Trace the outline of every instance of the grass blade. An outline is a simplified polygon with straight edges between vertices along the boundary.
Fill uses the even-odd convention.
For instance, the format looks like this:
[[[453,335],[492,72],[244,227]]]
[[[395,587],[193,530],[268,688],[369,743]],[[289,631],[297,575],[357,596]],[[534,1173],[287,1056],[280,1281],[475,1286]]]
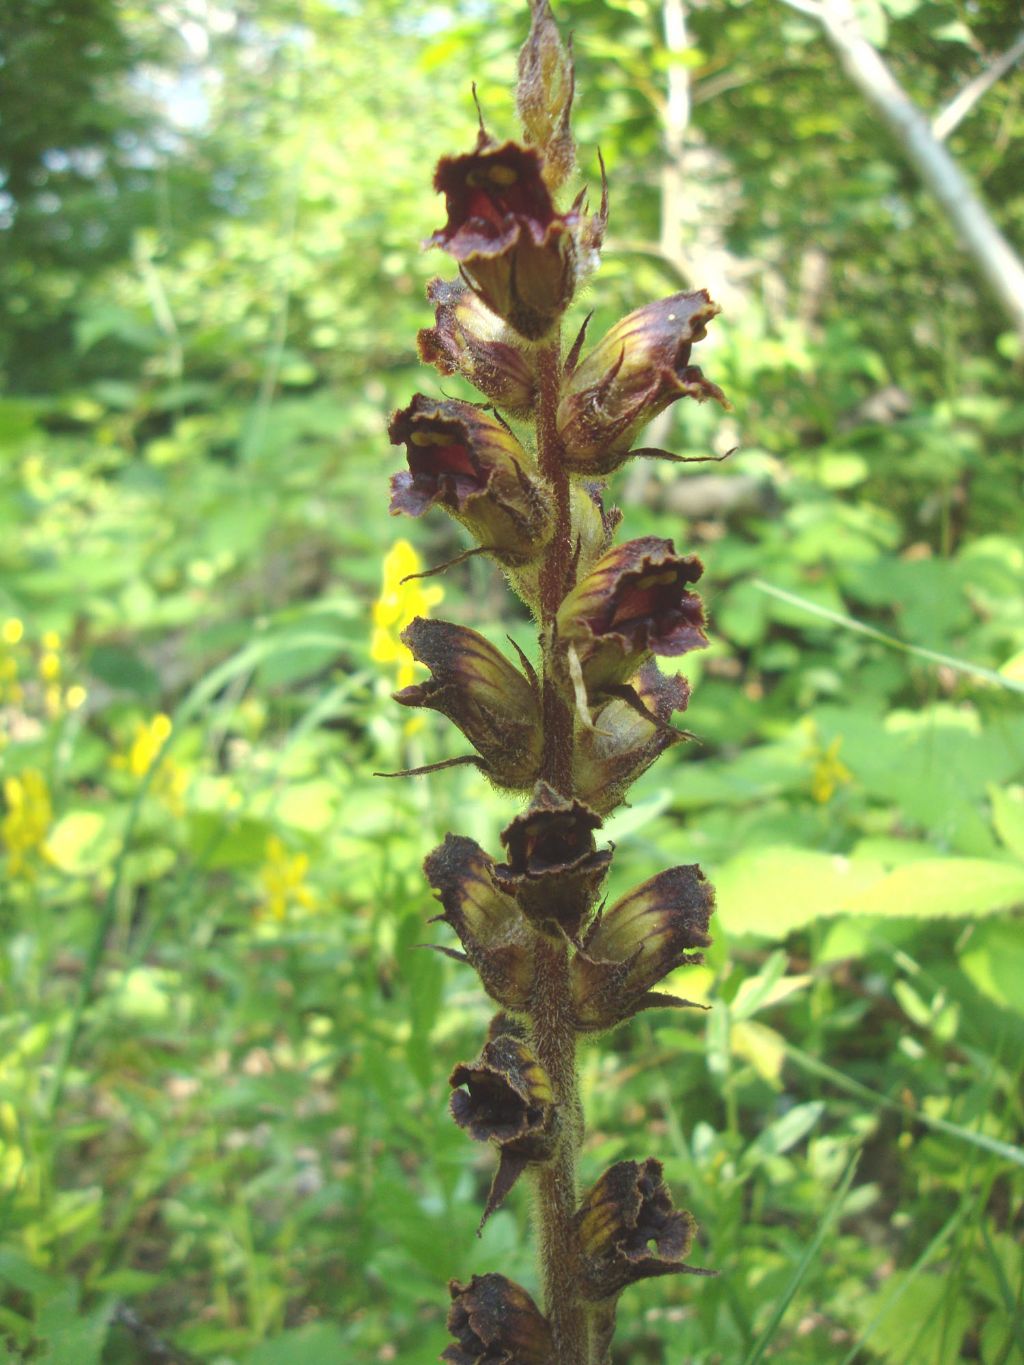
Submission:
[[[1024,683],[1010,678],[984,666],[917,645],[907,643],[876,628],[847,615],[837,612],[756,578],[751,585],[764,593],[855,633],[860,634],[899,652],[912,655],[927,661],[952,668],[958,672],[977,677],[1008,690],[1024,694]]]
[[[860,1155],[859,1149],[850,1160],[825,1211],[812,1240],[806,1249],[790,1281],[778,1302],[766,1329],[744,1361],[744,1365],[758,1365],[779,1327],[808,1270],[817,1256],[822,1244],[836,1219],[852,1183]]]
[[[807,1071],[825,1079],[856,1098],[869,1101],[873,1106],[904,1114],[923,1126],[982,1149],[1018,1166],[1024,1167],[1024,1149],[985,1134],[928,1114],[924,1111],[895,1100],[852,1079],[787,1042],[783,1044],[787,1056]]]

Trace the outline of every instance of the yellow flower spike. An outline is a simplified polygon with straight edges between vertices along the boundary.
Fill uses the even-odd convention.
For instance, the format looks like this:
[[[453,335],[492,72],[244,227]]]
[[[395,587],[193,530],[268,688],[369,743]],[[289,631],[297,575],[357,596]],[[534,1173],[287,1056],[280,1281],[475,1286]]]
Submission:
[[[24,624],[19,618],[7,618],[0,627],[0,639],[6,645],[16,645],[22,640],[24,633]]]
[[[148,773],[156,760],[163,746],[172,733],[172,723],[169,717],[160,712],[148,725],[142,722],[138,725],[134,739],[129,752],[127,765],[133,776],[142,777]]]
[[[419,579],[403,582],[408,576],[422,571],[422,562],[413,546],[406,539],[399,539],[383,560],[383,576],[381,592],[373,607],[372,617],[374,628],[371,639],[370,657],[377,663],[396,666],[397,689],[412,685],[416,676],[416,662],[413,655],[400,639],[401,632],[418,616],[427,617],[431,608],[443,601],[444,591],[438,584],[425,584]]]
[[[294,906],[308,910],[314,909],[316,897],[306,883],[310,862],[307,853],[291,854],[279,836],[273,835],[267,839],[265,854],[266,860],[259,873],[259,878],[263,891],[262,909],[280,921],[285,919],[290,908]]]
[[[88,694],[86,688],[78,684],[74,684],[67,689],[65,696],[65,705],[69,711],[77,711],[85,704]]]
[[[48,786],[44,776],[38,769],[28,768],[19,775],[4,778],[3,791],[6,812],[0,824],[0,839],[8,853],[8,876],[15,877],[22,875],[30,879],[34,874],[34,862],[41,856],[45,856],[45,843],[53,818],[52,804]]]
[[[39,674],[44,681],[51,682],[59,678],[61,671],[61,660],[59,654],[52,650],[48,650],[40,656],[38,668]]]
[[[57,631],[49,630],[44,633],[41,639],[42,648],[46,651],[55,653],[59,651],[61,647],[61,637]]]
[[[811,794],[814,801],[819,804],[826,804],[831,800],[839,786],[847,784],[852,781],[853,775],[847,766],[839,759],[838,754],[842,744],[842,737],[838,736],[824,748],[816,741],[809,755],[813,761],[811,780]]]
[[[145,778],[153,769],[166,742],[172,734],[173,726],[171,718],[159,712],[150,722],[138,722],[128,753],[114,756],[113,765],[139,779]],[[185,808],[185,796],[189,783],[189,775],[177,761],[168,756],[160,760],[152,779],[151,793],[161,800],[173,815],[182,815]],[[81,688],[82,694],[80,705],[85,699],[85,691]]]

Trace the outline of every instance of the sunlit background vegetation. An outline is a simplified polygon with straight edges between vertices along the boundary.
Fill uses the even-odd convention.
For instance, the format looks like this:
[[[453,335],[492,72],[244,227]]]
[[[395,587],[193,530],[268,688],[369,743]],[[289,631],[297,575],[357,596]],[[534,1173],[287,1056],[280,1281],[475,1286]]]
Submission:
[[[3,6],[0,99],[0,868],[0,1335],[10,1359],[64,1365],[196,1360],[224,1365],[427,1364],[445,1346],[446,1279],[497,1268],[536,1288],[524,1194],[474,1236],[491,1164],[446,1118],[447,1072],[477,1049],[489,1011],[468,969],[414,946],[443,940],[419,863],[450,828],[490,847],[515,808],[470,768],[399,783],[370,775],[464,752],[454,730],[388,700],[410,666],[396,640],[408,612],[436,611],[531,650],[532,628],[491,567],[477,560],[400,590],[409,562],[439,563],[465,546],[447,519],[389,520],[387,413],[441,381],[415,363],[415,331],[431,322],[424,283],[451,265],[418,245],[444,219],[429,176],[438,155],[469,149],[477,133],[471,79],[496,136],[515,133],[510,88],[526,22],[524,1],[196,0],[30,0]],[[630,535],[661,534],[702,555],[714,646],[689,659],[692,741],[663,757],[613,824],[616,893],[670,863],[700,861],[720,890],[716,940],[705,968],[680,971],[675,989],[715,1005],[710,1014],[650,1012],[584,1053],[587,1180],[616,1158],[663,1154],[667,1177],[702,1227],[694,1259],[720,1278],[650,1282],[624,1299],[617,1365],[1024,1362],[1022,1223],[1024,1000],[1024,578],[1021,344],[896,144],[842,72],[815,19],[771,0],[561,0],[577,54],[581,183],[597,184],[600,146],[612,184],[611,233],[599,284],[576,304],[598,334],[623,311],[678,288],[708,285],[725,308],[699,359],[734,411],[678,405],[654,441],[690,455],[734,453],[722,464],[628,468],[613,483]],[[859,8],[867,33],[928,117],[1016,39],[1020,16],[997,0],[872,0]],[[1009,239],[1024,243],[1024,88],[1018,68],[993,84],[946,140]]]

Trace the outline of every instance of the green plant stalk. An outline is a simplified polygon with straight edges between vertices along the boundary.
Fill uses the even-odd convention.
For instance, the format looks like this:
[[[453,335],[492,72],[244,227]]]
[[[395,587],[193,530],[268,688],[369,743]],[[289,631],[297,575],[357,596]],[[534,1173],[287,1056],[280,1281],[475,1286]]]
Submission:
[[[568,947],[537,934],[535,957],[536,974],[530,1016],[531,1039],[538,1058],[550,1076],[564,1118],[554,1158],[537,1170],[535,1207],[545,1304],[559,1358],[566,1365],[591,1365],[588,1315],[576,1296],[576,1247],[572,1221],[578,1201],[577,1163],[584,1127],[576,1060],[576,1037],[570,996]],[[558,680],[559,661],[554,617],[571,585],[571,526],[569,484],[556,427],[562,360],[558,332],[538,353],[539,400],[535,419],[539,467],[555,496],[555,529],[541,578],[542,713],[545,780],[564,796],[571,798],[574,719]]]

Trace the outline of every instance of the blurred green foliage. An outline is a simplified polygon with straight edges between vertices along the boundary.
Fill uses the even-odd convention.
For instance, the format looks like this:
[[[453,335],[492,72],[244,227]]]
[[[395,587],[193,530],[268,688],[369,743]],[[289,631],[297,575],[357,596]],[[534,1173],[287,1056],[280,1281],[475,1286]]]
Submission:
[[[440,221],[429,168],[476,136],[470,79],[496,134],[513,133],[510,88],[526,8],[475,0],[451,4],[247,2],[233,7],[32,1],[3,14],[0,300],[0,760],[4,781],[0,1057],[0,1333],[11,1359],[65,1365],[196,1358],[221,1365],[435,1360],[444,1343],[445,1280],[497,1268],[533,1284],[526,1201],[513,1200],[474,1238],[489,1167],[446,1119],[447,1071],[477,1047],[488,1009],[469,974],[416,946],[432,936],[421,858],[451,828],[493,847],[512,806],[463,769],[400,785],[370,774],[460,752],[441,722],[412,725],[388,700],[394,670],[371,659],[372,610],[387,549],[405,532],[432,563],[463,548],[446,521],[398,528],[386,518],[387,411],[438,380],[415,365],[414,332],[430,321],[422,286],[445,266],[417,246]],[[703,554],[714,644],[691,668],[693,743],[664,757],[608,829],[619,845],[613,895],[668,863],[700,860],[720,889],[716,942],[705,967],[680,973],[680,993],[715,1004],[707,1017],[648,1014],[584,1054],[588,1179],[615,1158],[656,1152],[701,1225],[700,1259],[723,1272],[715,1281],[646,1284],[624,1305],[616,1363],[865,1362],[917,1365],[1024,1361],[1021,1058],[1024,1054],[1024,608],[1020,356],[932,205],[838,70],[812,21],[777,4],[711,0],[690,14],[692,46],[669,54],[654,0],[564,0],[560,12],[577,34],[580,162],[593,185],[599,144],[612,176],[612,229],[592,327],[679,285],[679,264],[659,254],[661,145],[666,73],[682,60],[693,77],[694,192],[737,271],[729,307],[699,357],[735,411],[677,410],[662,442],[692,456],[740,448],[715,471],[619,476],[629,534],[664,534]],[[1015,37],[1012,6],[890,0],[863,6],[906,88],[931,111]],[[1009,236],[1024,234],[1024,107],[1013,77],[995,85],[951,139]],[[489,568],[474,561],[445,576],[446,614],[530,649],[530,628]]]

